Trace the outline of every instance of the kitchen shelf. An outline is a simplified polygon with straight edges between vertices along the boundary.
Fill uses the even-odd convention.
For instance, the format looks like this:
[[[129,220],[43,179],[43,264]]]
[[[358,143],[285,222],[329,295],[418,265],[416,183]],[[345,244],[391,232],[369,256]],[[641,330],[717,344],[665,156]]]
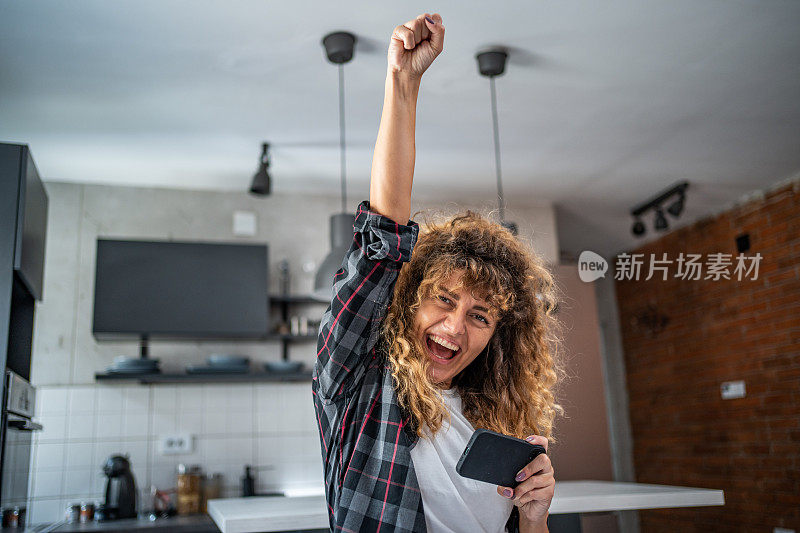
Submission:
[[[269,296],[270,305],[279,308],[279,315],[283,324],[288,324],[290,320],[290,308],[294,306],[315,305],[328,304],[310,295],[273,294]],[[266,340],[277,340],[282,343],[281,354],[282,361],[289,361],[289,355],[288,344],[295,342],[306,342],[318,339],[316,330],[300,335],[296,334],[276,333],[266,336]]]
[[[271,303],[303,304],[323,304],[327,305],[331,302],[318,299],[310,295],[285,295],[273,294],[269,296],[269,297]]]
[[[148,384],[211,383],[283,382],[311,381],[311,370],[306,370],[301,372],[291,373],[273,373],[253,371],[247,373],[213,374],[166,373],[118,374],[110,374],[103,372],[95,373],[95,380],[104,383],[126,383],[137,382],[141,384]],[[310,295],[281,295],[276,294],[268,296],[270,303],[279,309],[279,315],[284,323],[288,323],[290,317],[289,308],[296,305],[327,305],[328,302],[321,301]],[[304,343],[317,342],[317,331],[312,331],[305,335],[275,333],[267,335],[257,340],[270,341],[276,341],[281,343],[282,360],[288,361],[288,345],[294,343]]]
[[[291,342],[301,342],[316,341],[317,337],[317,333],[316,332],[312,334],[303,335],[281,334],[271,334],[264,338],[266,340],[277,340]]]
[[[110,383],[116,382],[125,383],[135,381],[141,384],[158,384],[163,383],[167,384],[190,383],[234,383],[257,382],[286,382],[309,381],[312,375],[311,370],[294,373],[287,373],[283,374],[277,373],[255,372],[236,374],[195,374],[177,373],[169,374],[165,373],[147,374],[118,374],[96,373],[95,380]]]

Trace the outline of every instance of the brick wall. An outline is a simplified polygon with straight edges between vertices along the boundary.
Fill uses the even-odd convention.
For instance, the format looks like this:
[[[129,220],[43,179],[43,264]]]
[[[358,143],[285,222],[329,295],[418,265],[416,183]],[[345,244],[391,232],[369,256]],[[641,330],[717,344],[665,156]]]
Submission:
[[[657,275],[645,282],[646,267],[638,281],[632,279],[616,281],[627,373],[636,476],[638,482],[722,489],[725,493],[725,506],[641,511],[641,532],[706,531],[771,531],[777,526],[800,529],[800,182],[793,181],[721,214],[673,232],[634,251],[645,254],[645,268],[651,255],[676,260],[680,252],[706,255],[721,252],[737,256],[736,236],[749,233],[750,247],[744,256],[762,255],[757,279],[705,280],[675,279],[676,266],[671,264],[667,281]],[[721,382],[745,380],[745,398],[722,400],[720,392]]]

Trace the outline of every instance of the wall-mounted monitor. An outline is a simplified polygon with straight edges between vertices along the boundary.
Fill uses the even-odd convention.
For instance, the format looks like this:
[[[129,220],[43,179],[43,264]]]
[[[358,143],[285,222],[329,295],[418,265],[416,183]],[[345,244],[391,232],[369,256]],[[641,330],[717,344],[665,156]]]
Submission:
[[[134,338],[171,339],[257,339],[268,335],[268,250],[266,244],[225,244],[197,242],[151,241],[97,239],[93,322],[92,333],[99,340]]]

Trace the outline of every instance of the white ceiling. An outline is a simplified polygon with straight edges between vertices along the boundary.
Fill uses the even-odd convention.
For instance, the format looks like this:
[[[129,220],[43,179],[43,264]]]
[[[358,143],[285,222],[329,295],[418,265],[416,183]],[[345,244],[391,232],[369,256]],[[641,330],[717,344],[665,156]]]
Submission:
[[[510,65],[497,83],[504,187],[513,204],[553,203],[557,205],[562,249],[574,252],[587,248],[607,254],[634,245],[629,209],[680,179],[691,183],[681,225],[718,210],[750,191],[766,187],[800,172],[800,2],[769,0],[506,1],[415,2],[203,1],[76,1],[1,2],[0,7],[0,140],[30,143],[41,174],[48,180],[152,186],[247,190],[263,140],[271,142],[275,191],[339,193],[337,70],[325,60],[320,39],[331,30],[350,30],[360,38],[354,60],[345,67],[349,189],[354,197],[366,197],[371,156],[382,100],[386,42],[394,26],[426,10],[441,12],[447,29],[445,52],[425,76],[418,111],[416,193],[428,198],[482,198],[494,195],[494,171],[488,80],[478,75],[474,53],[491,44],[511,47]]]

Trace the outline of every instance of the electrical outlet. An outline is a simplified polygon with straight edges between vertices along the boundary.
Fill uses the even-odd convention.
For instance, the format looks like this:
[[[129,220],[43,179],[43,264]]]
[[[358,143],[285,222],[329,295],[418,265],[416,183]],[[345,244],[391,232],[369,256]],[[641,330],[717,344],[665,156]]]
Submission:
[[[721,395],[722,399],[731,399],[742,398],[746,396],[745,383],[742,379],[738,381],[725,382],[721,384]]]
[[[174,434],[160,437],[160,451],[161,455],[191,454],[193,450],[193,436],[190,434]]]

